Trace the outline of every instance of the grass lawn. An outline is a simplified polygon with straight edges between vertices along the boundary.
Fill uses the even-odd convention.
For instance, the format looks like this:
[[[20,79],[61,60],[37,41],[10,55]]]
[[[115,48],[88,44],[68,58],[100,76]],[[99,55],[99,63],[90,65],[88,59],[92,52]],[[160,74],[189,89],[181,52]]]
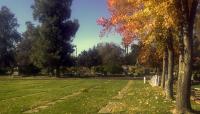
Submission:
[[[0,114],[20,114],[25,113],[48,114],[95,114],[99,112],[102,113],[110,113],[145,114],[171,114],[170,110],[174,109],[174,103],[166,100],[161,93],[161,90],[158,88],[154,88],[147,84],[143,84],[143,82],[138,80],[108,80],[86,79],[79,79],[57,80],[52,79],[48,80],[31,80],[33,79],[21,80],[8,79],[4,79],[0,79]]]
[[[193,102],[191,103],[193,104],[192,107],[193,109],[200,110],[200,105]],[[192,86],[192,88],[199,88],[200,90],[200,84]]]

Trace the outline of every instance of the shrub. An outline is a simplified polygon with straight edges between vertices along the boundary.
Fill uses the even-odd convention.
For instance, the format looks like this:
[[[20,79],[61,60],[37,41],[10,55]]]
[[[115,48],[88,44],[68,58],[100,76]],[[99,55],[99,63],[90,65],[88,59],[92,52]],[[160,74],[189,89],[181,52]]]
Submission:
[[[118,74],[123,73],[123,68],[119,65],[114,64],[112,65],[108,65],[104,66],[104,71],[108,73],[114,74]]]
[[[200,81],[200,74],[196,73],[195,73],[191,76],[193,76],[193,80],[198,81]]]
[[[102,66],[98,66],[94,67],[95,74],[96,73],[104,73],[105,71],[104,72],[104,67]]]
[[[39,73],[40,71],[41,70],[37,67],[31,64],[30,65],[24,66],[19,67],[19,73],[23,75],[35,75]]]
[[[8,70],[9,69],[4,68],[0,68],[0,75],[4,75],[7,74]]]
[[[139,77],[140,76],[149,75],[150,73],[150,69],[139,66],[131,66],[129,70],[129,72],[130,76]]]

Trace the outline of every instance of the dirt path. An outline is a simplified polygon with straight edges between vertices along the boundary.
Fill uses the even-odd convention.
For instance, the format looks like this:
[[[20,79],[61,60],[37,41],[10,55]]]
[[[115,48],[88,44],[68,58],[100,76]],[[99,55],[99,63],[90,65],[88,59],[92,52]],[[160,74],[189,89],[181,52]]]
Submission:
[[[114,100],[112,101],[111,101],[104,107],[100,109],[98,113],[115,113],[120,112],[125,110],[126,106],[127,105],[121,102],[118,102],[114,101],[115,99],[119,100],[123,98],[124,96],[128,94],[128,91],[131,86],[132,86],[133,82],[132,80],[129,80],[125,87],[121,89],[118,93],[118,95],[117,95],[112,98]]]
[[[60,98],[54,101],[48,102],[45,104],[41,105],[29,110],[22,112],[24,113],[28,113],[26,114],[32,113],[36,113],[49,107],[57,103],[63,102],[65,100],[71,97],[77,96],[81,94],[85,89],[86,88],[83,88],[77,92],[75,92],[71,94]]]
[[[127,84],[123,89],[118,92],[118,95],[114,96],[113,99],[122,99],[127,93],[128,95],[128,90],[131,86],[133,82],[132,80],[129,80]]]

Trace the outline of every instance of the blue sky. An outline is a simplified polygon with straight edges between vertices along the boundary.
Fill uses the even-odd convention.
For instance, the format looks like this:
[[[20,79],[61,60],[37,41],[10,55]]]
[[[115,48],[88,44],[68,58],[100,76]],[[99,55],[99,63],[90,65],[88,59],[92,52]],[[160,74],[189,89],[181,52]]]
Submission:
[[[108,17],[109,15],[108,10],[107,12],[106,0],[74,0],[72,7],[72,19],[78,19],[80,24],[80,27],[78,31],[74,40],[73,44],[77,45],[79,54],[82,51],[92,47],[98,43],[103,42],[114,42],[118,44],[121,44],[121,38],[116,34],[111,34],[107,37],[101,38],[99,38],[99,33],[101,29],[101,27],[96,24],[96,20],[101,16]],[[32,14],[32,10],[30,7],[34,2],[34,0],[0,0],[0,6],[6,5],[16,16],[20,25],[19,29],[19,32],[22,32],[26,30],[25,22],[28,21],[32,21],[30,22],[36,23],[38,23],[33,20]]]

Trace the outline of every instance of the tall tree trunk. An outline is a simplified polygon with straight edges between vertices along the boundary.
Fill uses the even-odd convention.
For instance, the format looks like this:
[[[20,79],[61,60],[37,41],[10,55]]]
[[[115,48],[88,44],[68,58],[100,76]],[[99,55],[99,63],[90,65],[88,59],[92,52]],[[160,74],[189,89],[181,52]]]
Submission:
[[[168,78],[166,82],[166,96],[167,98],[172,100],[174,99],[173,94],[173,82],[174,78],[173,74],[174,64],[174,55],[173,42],[171,30],[170,29],[168,41],[167,43],[168,55]]]
[[[127,55],[129,52],[129,46],[127,44]]]
[[[128,46],[124,45],[125,53],[127,56],[127,47]]]
[[[182,13],[183,23],[180,24],[183,25],[182,30],[182,39],[180,43],[181,44],[183,48],[181,51],[179,58],[179,74],[177,91],[177,95],[176,110],[178,114],[183,114],[192,112],[191,111],[191,104],[190,100],[191,90],[191,84],[192,66],[192,54],[193,48],[192,50],[193,40],[193,29],[196,12],[199,0],[193,0],[192,3],[193,4],[189,4],[188,0],[181,0],[180,3]],[[192,7],[187,7],[190,6]]]
[[[49,69],[49,74],[52,78],[54,75],[54,70],[51,66]]]
[[[129,49],[128,45],[125,45],[125,54],[128,55],[128,47]]]
[[[182,82],[184,74],[184,48],[183,37],[182,39],[183,35],[183,31],[182,29],[184,28],[180,27],[179,38],[179,63],[178,78],[177,92],[176,103],[176,107],[177,113],[181,112],[180,113],[184,112],[182,111],[184,104],[185,101],[183,100],[182,96],[182,92],[183,92],[185,88],[181,87],[183,86]]]
[[[60,77],[60,67],[58,65],[56,68],[56,77]]]
[[[179,59],[179,77],[178,81],[177,96],[177,109],[178,113],[183,113],[183,114],[189,111],[191,111],[190,95],[191,93],[191,79],[192,67],[191,69],[192,63],[192,44],[191,39],[188,34],[184,33],[184,37],[183,42],[184,46],[184,50],[183,54],[180,55]]]
[[[163,58],[163,66],[162,73],[161,86],[164,90],[165,88],[165,82],[167,73],[168,61],[168,55],[167,48],[165,48]]]

